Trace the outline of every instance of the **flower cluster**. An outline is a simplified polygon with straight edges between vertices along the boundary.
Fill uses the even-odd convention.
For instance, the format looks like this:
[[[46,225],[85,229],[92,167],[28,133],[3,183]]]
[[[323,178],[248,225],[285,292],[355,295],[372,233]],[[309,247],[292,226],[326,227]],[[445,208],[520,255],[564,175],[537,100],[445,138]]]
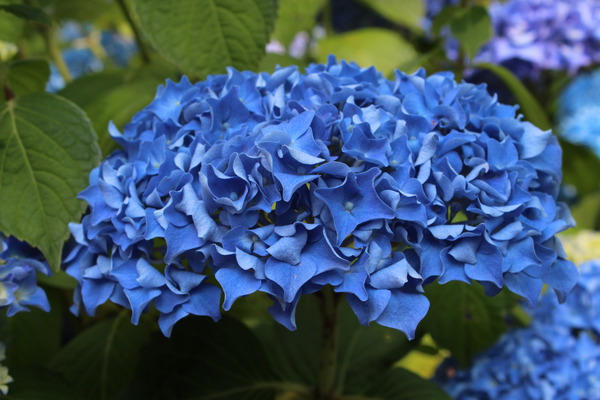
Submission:
[[[49,312],[50,306],[44,290],[37,285],[36,271],[50,276],[51,271],[49,266],[43,258],[41,253],[24,242],[19,241],[13,237],[5,238],[0,235],[0,307],[7,308],[7,315],[11,316],[22,311],[29,311],[28,306],[34,306]]]
[[[600,399],[600,344],[598,340],[600,333],[600,261],[596,260],[581,265],[581,274],[579,282],[564,304],[559,305],[553,296],[543,295],[539,307],[533,312],[533,323],[525,329],[513,330],[504,335],[497,344],[477,357],[471,369],[458,372],[443,385],[450,395],[459,400],[474,399],[578,399],[595,400]],[[446,364],[441,367],[441,373],[456,372]]]
[[[600,94],[598,90],[600,86],[600,69],[591,73],[579,75],[564,91],[559,98],[559,130],[563,138],[568,141],[577,144],[588,146],[600,157]]]
[[[505,286],[535,302],[545,281],[562,297],[576,283],[577,269],[566,260],[555,234],[572,224],[567,208],[556,201],[560,179],[561,153],[555,137],[516,117],[514,107],[500,104],[481,86],[455,82],[451,73],[405,75],[397,70],[394,80],[385,79],[373,68],[363,69],[331,57],[327,65],[312,64],[303,75],[296,67],[279,68],[272,74],[233,71],[193,84],[186,79],[159,87],[155,100],[128,123],[122,133],[111,127],[111,134],[122,146],[90,174],[90,185],[80,196],[90,204],[90,213],[71,227],[77,245],[66,259],[66,271],[80,282],[74,309],[82,305],[91,314],[107,299],[132,309],[134,323],[151,303],[160,311],[159,326],[167,336],[175,322],[189,314],[218,318],[221,290],[225,293],[223,308],[227,311],[239,297],[262,291],[275,301],[270,310],[275,319],[292,330],[295,326],[294,312],[299,299],[328,285],[345,296],[362,324],[377,323],[404,331],[410,337],[429,308],[421,286],[438,278],[443,283],[454,280],[481,282],[492,295]],[[213,273],[220,289],[206,281]]]
[[[510,0],[506,2],[494,2],[489,8],[494,27],[494,37],[479,55],[478,59],[496,63],[515,63],[521,71],[534,78],[538,75],[540,70],[566,70],[573,75],[581,68],[600,61],[600,27],[596,22],[600,17],[600,3],[594,0]]]
[[[59,32],[60,39],[68,45],[61,53],[70,74],[75,78],[92,73],[102,71],[105,66],[102,59],[107,59],[119,67],[124,67],[128,65],[130,60],[137,51],[137,47],[134,40],[116,31],[104,30],[99,35],[93,34],[93,25],[70,21],[63,24]],[[46,86],[46,91],[56,92],[64,88],[66,83],[55,64],[51,63],[51,76]],[[98,56],[106,56],[101,58]]]

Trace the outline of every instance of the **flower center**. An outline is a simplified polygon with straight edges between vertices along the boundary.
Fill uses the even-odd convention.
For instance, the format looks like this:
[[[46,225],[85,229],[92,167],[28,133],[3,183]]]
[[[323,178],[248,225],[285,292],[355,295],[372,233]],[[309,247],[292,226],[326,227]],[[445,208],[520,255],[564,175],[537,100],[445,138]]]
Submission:
[[[229,196],[229,198],[233,201],[235,201],[239,199],[239,197],[237,193],[233,192],[231,192]]]
[[[354,207],[354,203],[349,201],[346,201],[344,204],[344,209],[347,211],[352,211]]]

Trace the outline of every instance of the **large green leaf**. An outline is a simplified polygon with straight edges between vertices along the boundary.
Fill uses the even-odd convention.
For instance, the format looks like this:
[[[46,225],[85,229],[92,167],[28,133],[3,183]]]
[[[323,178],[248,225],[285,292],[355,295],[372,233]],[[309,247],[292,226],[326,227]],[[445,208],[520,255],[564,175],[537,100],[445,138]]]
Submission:
[[[85,204],[76,198],[77,194],[87,186],[89,171],[99,163],[99,152],[94,131],[88,118],[75,104],[58,96],[46,93],[31,93],[8,102],[0,107],[0,205],[0,231],[26,241],[40,249],[55,270],[59,270],[63,242],[69,237],[68,222],[78,221],[85,208]]]
[[[4,10],[0,10],[0,41],[8,42],[13,43],[17,43],[21,35],[23,27],[24,21],[20,18]],[[0,5],[20,4],[22,1],[14,0],[0,0]]]
[[[321,62],[325,62],[330,54],[334,54],[340,59],[344,59],[348,61],[353,61],[364,67],[374,66],[386,75],[390,74],[394,69],[416,58],[417,53],[411,44],[394,31],[378,28],[366,28],[327,37],[318,42],[317,59]]]
[[[50,368],[59,373],[75,388],[79,389],[87,398],[104,400],[115,399],[124,391],[133,378],[140,359],[140,350],[149,341],[149,334],[145,327],[132,325],[127,317],[127,313],[122,312],[116,318],[103,321],[80,333],[59,352],[50,363]]]
[[[7,396],[0,396],[1,400],[83,400],[84,398],[58,374],[38,366],[30,366],[26,367],[11,368],[8,373],[13,377],[14,381],[9,384],[9,392]]]
[[[449,350],[462,366],[466,367],[473,356],[493,344],[507,328],[505,318],[515,305],[517,301],[517,296],[505,290],[495,297],[487,297],[482,286],[478,284],[471,285],[461,282],[450,282],[443,285],[431,284],[426,286],[426,294],[431,304],[429,312],[423,321],[423,327],[438,345]]]
[[[379,375],[372,380],[369,387],[358,395],[348,395],[339,397],[339,400],[451,400],[451,398],[439,387],[432,381],[426,380],[411,372],[401,368],[393,368]]]
[[[551,128],[551,124],[544,109],[536,99],[519,79],[508,69],[502,66],[488,63],[480,63],[475,66],[476,68],[487,69],[496,75],[504,82],[514,95],[526,118],[535,125],[542,129],[546,130]]]
[[[19,366],[29,366],[34,365],[45,366],[60,349],[62,330],[62,316],[63,304],[58,292],[46,289],[51,306],[49,313],[33,307],[30,312],[22,312],[5,319],[7,336],[4,340],[7,352],[7,363],[10,369]]]
[[[176,325],[170,338],[165,338],[159,332],[148,346],[143,361],[144,368],[140,370],[136,386],[132,386],[128,399],[158,400],[168,398],[184,400],[191,399],[218,400],[273,400],[276,393],[285,393],[304,389],[299,385],[282,381],[271,369],[261,344],[250,330],[235,319],[224,317],[217,323],[203,317],[187,317]]]
[[[21,96],[29,93],[45,91],[45,87],[50,75],[50,68],[48,62],[44,60],[37,60],[30,59],[26,60],[21,60],[11,63],[8,70],[8,83],[13,93],[17,96]]]
[[[316,23],[316,18],[327,2],[326,0],[280,0],[279,5],[278,15],[273,33],[273,37],[287,47],[292,41],[297,33],[304,31],[310,32]]]
[[[492,36],[492,26],[491,19],[485,7],[481,6],[474,6],[463,10],[455,15],[450,22],[450,29],[453,35],[459,42],[462,47],[469,58],[473,58],[482,45],[488,42]]]
[[[214,73],[224,72],[225,67],[230,66],[240,69],[255,69],[264,53],[265,46],[268,41],[270,30],[275,13],[275,1],[268,0],[134,0],[135,10],[143,30],[156,49],[165,57],[188,73],[202,77]]]
[[[395,23],[417,30],[421,30],[421,26],[425,13],[425,2],[422,0],[362,0],[360,1],[387,19]]]

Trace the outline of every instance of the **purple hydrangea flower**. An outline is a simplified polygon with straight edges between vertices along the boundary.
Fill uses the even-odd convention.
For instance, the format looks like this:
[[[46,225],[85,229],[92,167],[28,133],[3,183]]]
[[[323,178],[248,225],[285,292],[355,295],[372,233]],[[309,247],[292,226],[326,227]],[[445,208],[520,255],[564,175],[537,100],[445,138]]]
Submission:
[[[600,399],[600,345],[598,341],[600,329],[600,262],[596,260],[582,265],[579,282],[564,304],[559,305],[554,296],[543,295],[539,307],[533,311],[533,322],[529,327],[508,332],[492,347],[476,357],[471,368],[465,371],[457,371],[450,362],[443,363],[438,372],[448,393],[458,400],[480,399],[578,399],[595,400]]]
[[[111,134],[122,146],[90,174],[90,186],[80,196],[90,204],[90,213],[71,228],[78,245],[66,259],[67,272],[79,281],[75,309],[81,306],[91,313],[107,299],[133,309],[133,323],[153,303],[161,314],[159,322],[164,333],[169,334],[174,323],[189,314],[218,317],[222,290],[224,294],[223,308],[228,310],[239,297],[261,291],[274,301],[270,310],[276,320],[293,330],[298,299],[328,285],[346,297],[363,325],[374,322],[401,330],[410,337],[430,306],[423,293],[423,285],[434,280],[481,282],[492,295],[505,286],[535,302],[544,281],[563,297],[576,282],[576,268],[565,259],[555,234],[573,224],[567,208],[556,201],[560,179],[560,150],[555,137],[518,118],[515,107],[500,104],[480,86],[456,83],[450,73],[406,75],[398,71],[394,80],[385,79],[373,68],[366,69],[331,58],[327,65],[311,65],[303,74],[295,67],[279,68],[272,74],[234,71],[193,84],[186,79],[159,87],[155,100],[132,119],[122,133],[111,127]],[[221,288],[211,285],[205,277],[213,275]]]
[[[0,236],[1,251],[0,256],[0,307],[5,308],[8,317],[22,311],[29,311],[29,306],[34,306],[49,312],[50,306],[46,294],[37,284],[36,271],[50,276],[51,270],[41,253],[24,242],[19,241],[13,237],[5,238]]]
[[[490,14],[494,27],[494,37],[478,56],[478,60],[496,63],[509,63],[517,60],[526,62],[527,68],[520,75],[535,79],[541,70],[564,70],[574,74],[583,67],[589,66],[600,61],[600,27],[597,22],[600,18],[600,3],[595,0],[511,0],[504,2],[491,3]]]

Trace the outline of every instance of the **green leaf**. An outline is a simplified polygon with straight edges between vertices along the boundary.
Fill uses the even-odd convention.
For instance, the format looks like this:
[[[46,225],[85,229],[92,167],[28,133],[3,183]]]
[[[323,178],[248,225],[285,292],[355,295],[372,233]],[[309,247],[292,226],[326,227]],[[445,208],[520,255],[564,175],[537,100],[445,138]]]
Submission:
[[[76,391],[58,374],[41,367],[28,367],[10,368],[9,373],[15,380],[9,384],[9,392],[7,396],[0,396],[0,399],[13,400],[79,400],[84,398]]]
[[[426,380],[411,372],[401,368],[393,368],[379,375],[371,381],[371,386],[360,395],[348,395],[339,397],[339,400],[438,400],[451,400],[451,397],[432,381]]]
[[[42,274],[38,274],[37,279],[40,284],[46,286],[61,289],[65,289],[72,290],[76,287],[78,282],[72,277],[63,271],[55,271],[52,275],[48,276]]]
[[[89,171],[99,163],[99,152],[94,131],[88,118],[76,105],[58,96],[46,93],[31,93],[8,102],[0,108],[0,205],[0,231],[26,241],[41,250],[54,270],[59,271],[63,242],[69,237],[68,222],[79,221],[86,204],[76,198],[77,194],[87,186]]]
[[[291,381],[311,386],[315,384],[317,375],[322,326],[317,302],[313,296],[304,296],[300,301],[296,310],[296,316],[297,330],[291,331],[272,320],[266,320],[254,329],[261,341],[273,366],[282,379]]]
[[[46,25],[51,25],[52,22],[50,18],[41,8],[28,5],[20,4],[9,4],[7,5],[0,5],[0,10],[2,10],[12,14],[22,19]]]
[[[50,312],[46,312],[32,306],[30,312],[22,312],[6,319],[7,329],[7,336],[5,340],[7,352],[7,362],[10,369],[19,366],[25,366],[36,365],[45,366],[60,349],[62,333],[62,315],[63,305],[58,291],[46,290],[51,306]]]
[[[573,233],[580,230],[600,230],[600,193],[591,193],[586,195],[575,205],[571,207],[572,215],[577,224],[573,231],[569,231]]]
[[[481,47],[491,39],[492,35],[492,26],[491,19],[485,7],[481,6],[474,6],[466,9],[454,16],[450,23],[450,29],[453,36],[457,39],[469,58],[473,58]]]
[[[387,19],[397,24],[405,26],[415,30],[421,30],[421,26],[425,13],[425,2],[422,0],[361,0],[361,2],[375,11]]]
[[[503,66],[486,63],[480,63],[474,66],[477,68],[487,69],[496,75],[504,82],[514,95],[526,118],[535,125],[541,129],[546,130],[551,128],[552,126],[544,109],[536,99],[520,80],[510,71]]]
[[[594,173],[590,173],[590,171],[600,171],[600,159],[588,148],[583,146],[575,145],[565,141],[561,141],[561,146],[563,153],[563,183],[575,186],[578,196],[583,196],[597,191],[600,187],[600,174]],[[588,217],[584,218],[588,220],[583,224],[594,223]]]
[[[403,332],[376,324],[368,326],[362,326],[346,301],[342,300],[340,307],[340,325],[339,361],[338,365],[339,371],[338,388],[350,393],[358,392],[371,384],[372,380],[392,366],[418,344],[418,340],[409,341]]]
[[[375,28],[366,28],[340,34],[326,37],[318,43],[317,61],[322,62],[326,62],[329,55],[334,54],[340,59],[357,62],[361,67],[374,66],[385,75],[389,74],[396,68],[403,64],[407,63],[418,56],[412,45],[396,33],[390,30]]]
[[[37,60],[29,59],[27,60],[21,60],[14,62],[9,65],[8,76],[8,82],[11,89],[16,96],[21,96],[29,93],[38,92],[43,92],[50,75],[50,68],[48,62],[44,60]]]
[[[24,21],[20,18],[4,10],[0,10],[0,41],[12,43],[17,43],[21,35],[23,27]],[[20,4],[21,2],[17,0],[0,0],[0,5]]]
[[[116,8],[115,2],[108,2],[104,0],[53,0],[54,8],[53,17],[60,21],[75,20],[82,22],[89,22],[100,18],[109,13],[113,13]]]
[[[280,381],[269,365],[261,344],[250,330],[241,323],[231,318],[223,317],[217,324],[205,317],[190,317],[177,323],[170,338],[165,338],[159,332],[144,352],[143,366],[138,375],[137,386],[132,386],[131,392],[137,394],[126,398],[155,399],[171,398],[185,400],[190,399],[219,400],[273,400],[276,392],[291,392],[304,390],[300,385]]]
[[[449,350],[462,366],[466,367],[474,355],[492,345],[507,328],[504,318],[517,302],[518,297],[506,290],[494,297],[487,297],[482,286],[478,284],[467,284],[463,282],[450,282],[442,285],[434,283],[426,286],[425,292],[431,303],[430,310],[422,323],[424,328],[438,345]]]
[[[54,371],[62,374],[73,387],[78,389],[90,399],[115,399],[124,391],[133,378],[141,355],[140,350],[149,340],[149,334],[145,327],[132,325],[127,317],[127,312],[121,312],[116,318],[103,321],[89,328],[78,335],[61,350],[53,359],[50,364],[50,368]]]
[[[316,23],[317,16],[326,4],[326,0],[280,0],[277,20],[275,24],[275,29],[272,37],[287,47],[292,41],[297,33],[303,31],[310,32]]]
[[[99,97],[105,94],[114,88],[117,87],[125,82],[125,73],[122,71],[102,71],[104,72],[94,73],[88,75],[84,75],[67,84],[58,94],[72,101],[85,110],[85,108]]]
[[[260,61],[269,38],[269,29],[274,17],[274,0],[134,0],[135,9],[144,32],[156,49],[166,58],[174,63],[186,72],[196,76],[203,77],[209,74],[224,72],[226,66],[232,66],[238,69],[254,69]]]
[[[338,366],[336,386],[339,390],[354,391],[367,387],[374,377],[382,373],[401,358],[416,345],[418,341],[410,342],[402,332],[375,324],[367,327],[360,325],[356,316],[345,300],[341,299],[339,312],[338,345]],[[318,304],[314,296],[305,296],[297,306],[296,315],[297,331],[290,331],[274,321],[267,321],[255,328],[258,338],[262,341],[272,365],[283,380],[295,382],[311,387],[315,384],[318,371],[319,351],[322,337],[322,325]]]
[[[436,15],[433,21],[431,31],[433,35],[437,37],[440,33],[443,27],[449,24],[453,20],[455,16],[463,10],[463,8],[459,6],[445,6],[441,11],[441,12]]]

